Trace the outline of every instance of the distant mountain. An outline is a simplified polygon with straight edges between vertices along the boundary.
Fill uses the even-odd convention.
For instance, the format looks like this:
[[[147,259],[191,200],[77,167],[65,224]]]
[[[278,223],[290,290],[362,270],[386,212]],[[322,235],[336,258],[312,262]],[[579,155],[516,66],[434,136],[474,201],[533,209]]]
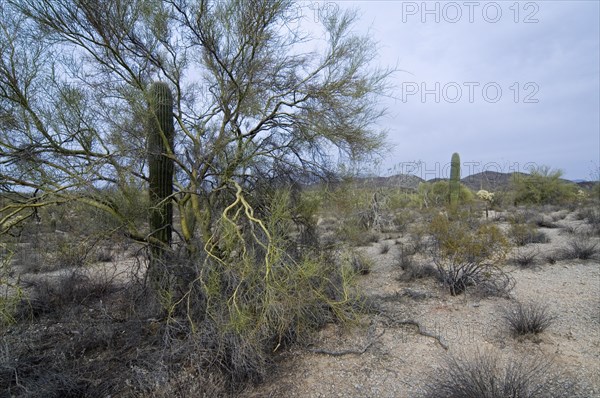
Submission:
[[[397,174],[397,175],[385,177],[374,176],[366,177],[357,177],[351,181],[357,188],[368,188],[372,189],[379,188],[396,188],[416,190],[421,182],[434,183],[438,181],[447,181],[447,179],[439,178],[434,178],[426,181],[423,179],[414,175],[406,174]],[[461,183],[473,191],[477,191],[481,189],[487,190],[493,192],[503,191],[511,188],[512,180],[515,175],[520,176],[526,176],[529,174],[520,172],[508,173],[504,173],[492,171],[486,171],[474,174],[461,179]],[[582,181],[577,182],[564,180],[566,182],[576,183],[581,189],[590,189],[596,182]]]
[[[518,172],[512,173],[504,173],[492,171],[486,171],[477,173],[464,178],[460,181],[467,187],[475,191],[482,189],[490,191],[500,191],[509,189],[514,175],[521,175],[525,176],[527,174]]]
[[[575,180],[577,181],[572,181],[574,182],[578,185],[577,186],[583,189],[591,190],[597,183],[598,185],[598,181],[591,181],[579,180]]]
[[[420,183],[425,181],[421,178],[413,175],[405,174],[397,174],[397,175],[386,177],[366,177],[358,178],[354,181],[357,186],[367,188],[378,188],[382,187],[389,188],[417,189]]]

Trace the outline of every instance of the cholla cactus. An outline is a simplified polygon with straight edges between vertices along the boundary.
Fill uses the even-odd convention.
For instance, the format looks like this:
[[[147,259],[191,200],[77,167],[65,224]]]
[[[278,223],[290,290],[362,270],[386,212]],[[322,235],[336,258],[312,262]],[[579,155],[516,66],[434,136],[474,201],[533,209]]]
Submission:
[[[486,190],[479,190],[476,195],[482,200],[483,200],[490,203],[493,201],[494,193],[489,192]]]
[[[486,220],[488,217],[488,206],[493,202],[494,194],[494,193],[489,192],[486,190],[479,190],[476,195],[480,199],[485,201],[486,205]]]

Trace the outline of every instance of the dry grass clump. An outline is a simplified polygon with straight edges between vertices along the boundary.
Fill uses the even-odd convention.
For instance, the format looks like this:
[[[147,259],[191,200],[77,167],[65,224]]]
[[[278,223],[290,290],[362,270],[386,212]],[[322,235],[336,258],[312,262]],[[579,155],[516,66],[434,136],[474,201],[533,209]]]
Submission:
[[[350,260],[350,264],[352,271],[356,274],[362,275],[366,275],[370,273],[373,266],[372,261],[363,255],[359,253],[353,252]]]
[[[29,319],[38,317],[42,314],[48,314],[59,315],[66,307],[73,306],[87,305],[122,288],[115,282],[117,275],[116,270],[93,276],[90,270],[83,268],[76,269],[64,272],[52,277],[44,277],[33,279],[26,279],[22,281],[22,285],[28,293],[28,298],[21,301],[17,314],[18,319]]]
[[[379,254],[387,254],[389,251],[391,247],[391,246],[388,242],[384,242],[380,245],[379,250]]]
[[[560,252],[560,257],[565,260],[574,259],[586,260],[593,259],[597,258],[600,252],[598,248],[598,242],[594,241],[590,236],[581,235],[580,236],[569,241],[566,248],[563,248]]]
[[[511,359],[505,366],[501,361],[498,356],[489,352],[485,353],[478,352],[470,357],[456,357],[448,356],[442,364],[431,377],[431,381],[426,386],[421,398],[526,398],[571,397],[572,386],[568,383],[558,383],[553,380],[554,376],[551,362],[540,356],[531,357],[524,359],[519,358]]]
[[[543,215],[539,215],[534,221],[536,226],[542,228],[548,228],[550,229],[557,228],[560,226],[552,219],[554,218]]]
[[[422,263],[416,260],[415,259],[415,254],[414,248],[410,245],[400,244],[396,260],[397,265],[404,271],[397,280],[407,282],[430,277],[438,277],[438,270],[432,265],[428,263]]]
[[[525,303],[517,302],[511,307],[503,309],[503,317],[508,324],[514,336],[516,336],[541,333],[549,327],[556,318],[555,316],[550,313],[547,305],[535,302],[531,302]]]
[[[525,250],[527,249],[517,249],[511,258],[511,262],[516,265],[523,268],[530,268],[534,266],[538,263],[538,258],[541,252],[537,249]]]

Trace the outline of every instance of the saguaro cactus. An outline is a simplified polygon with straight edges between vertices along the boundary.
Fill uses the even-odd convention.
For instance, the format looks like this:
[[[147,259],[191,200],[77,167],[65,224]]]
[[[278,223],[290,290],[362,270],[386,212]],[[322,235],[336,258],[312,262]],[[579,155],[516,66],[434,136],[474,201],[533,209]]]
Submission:
[[[155,260],[161,258],[164,253],[164,247],[170,245],[171,241],[173,210],[170,198],[173,192],[173,185],[174,163],[172,158],[174,138],[173,98],[167,83],[156,82],[151,84],[148,90],[149,97],[148,130],[147,142],[148,148],[149,182],[149,196],[150,202],[149,223],[151,232],[150,236],[161,242],[165,245],[152,244],[152,256]]]
[[[453,153],[451,160],[451,168],[449,186],[449,190],[450,202],[451,206],[455,206],[459,203],[460,187],[460,158],[458,153]]]

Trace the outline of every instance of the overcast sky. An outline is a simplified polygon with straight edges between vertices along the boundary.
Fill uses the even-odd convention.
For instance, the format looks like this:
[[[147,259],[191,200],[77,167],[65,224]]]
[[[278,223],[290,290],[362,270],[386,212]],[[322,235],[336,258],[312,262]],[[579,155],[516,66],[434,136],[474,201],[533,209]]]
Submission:
[[[477,1],[440,2],[436,1],[370,1],[304,2],[306,13],[328,13],[339,7],[359,8],[361,17],[355,31],[368,32],[379,44],[380,64],[395,66],[402,70],[393,76],[395,98],[384,101],[390,111],[381,125],[389,130],[388,139],[393,148],[379,168],[379,174],[386,175],[411,171],[415,161],[423,162],[413,173],[427,179],[437,176],[447,177],[447,165],[453,152],[459,152],[463,166],[463,176],[485,170],[506,172],[525,171],[529,165],[545,165],[563,170],[567,179],[596,179],[600,158],[600,89],[599,28],[600,10],[598,1],[499,1],[495,2]]]

